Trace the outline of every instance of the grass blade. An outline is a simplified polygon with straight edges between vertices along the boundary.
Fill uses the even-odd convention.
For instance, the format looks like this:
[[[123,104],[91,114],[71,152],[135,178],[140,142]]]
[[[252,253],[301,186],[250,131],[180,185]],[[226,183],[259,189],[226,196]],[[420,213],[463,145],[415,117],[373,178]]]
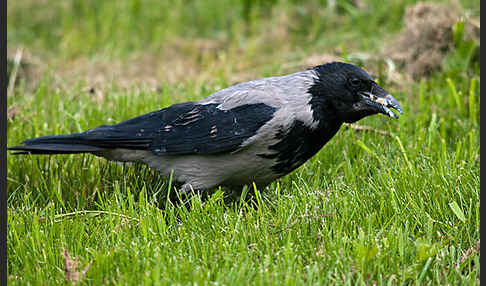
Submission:
[[[449,205],[451,209],[459,220],[464,223],[466,220],[465,216],[462,210],[459,205],[458,205],[456,201],[452,201],[454,202],[449,203]]]

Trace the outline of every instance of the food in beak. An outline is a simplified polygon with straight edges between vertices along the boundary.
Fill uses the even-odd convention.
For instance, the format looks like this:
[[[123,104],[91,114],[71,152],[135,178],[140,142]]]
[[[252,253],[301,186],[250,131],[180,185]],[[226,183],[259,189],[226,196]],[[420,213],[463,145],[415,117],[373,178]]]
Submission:
[[[390,108],[392,108],[396,110],[402,115],[403,111],[400,105],[396,100],[394,97],[387,93],[384,97],[380,97],[370,92],[363,92],[362,95],[365,99],[369,101],[368,104],[369,105],[377,109],[377,111],[384,114],[397,119],[400,117],[394,113]]]

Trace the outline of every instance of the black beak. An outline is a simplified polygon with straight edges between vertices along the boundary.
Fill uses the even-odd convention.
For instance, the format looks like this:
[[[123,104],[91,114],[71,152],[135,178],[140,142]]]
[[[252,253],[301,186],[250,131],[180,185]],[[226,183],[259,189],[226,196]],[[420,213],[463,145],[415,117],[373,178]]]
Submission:
[[[390,95],[386,90],[375,84],[371,92],[361,92],[362,99],[364,104],[375,112],[384,114],[391,117],[398,119],[400,117],[393,112],[390,108],[397,110],[402,115],[402,109],[400,105],[395,98]]]

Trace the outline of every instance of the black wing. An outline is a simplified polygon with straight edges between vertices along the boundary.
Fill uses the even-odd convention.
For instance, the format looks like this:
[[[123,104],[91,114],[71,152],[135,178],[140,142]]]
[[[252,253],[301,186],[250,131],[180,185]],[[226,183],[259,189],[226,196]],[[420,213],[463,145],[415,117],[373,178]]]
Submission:
[[[78,153],[100,151],[115,148],[120,148],[144,150],[149,150],[158,155],[212,154],[235,151],[247,139],[256,134],[257,130],[272,118],[276,109],[263,103],[242,105],[229,110],[222,110],[217,108],[217,104],[210,104],[204,105],[191,102],[175,105],[125,121],[115,125],[106,125],[85,132],[66,135],[50,136],[35,138],[24,141],[25,146],[16,146],[8,149],[40,154],[69,153]]]
[[[158,134],[154,136],[149,148],[154,154],[168,154],[172,155],[195,154],[214,154],[224,152],[230,152],[236,150],[247,139],[255,135],[258,129],[270,120],[271,120],[276,109],[263,103],[242,105],[229,110],[222,110],[217,108],[217,104],[210,104],[204,105],[194,104],[192,108],[174,120],[168,121],[158,130]]]

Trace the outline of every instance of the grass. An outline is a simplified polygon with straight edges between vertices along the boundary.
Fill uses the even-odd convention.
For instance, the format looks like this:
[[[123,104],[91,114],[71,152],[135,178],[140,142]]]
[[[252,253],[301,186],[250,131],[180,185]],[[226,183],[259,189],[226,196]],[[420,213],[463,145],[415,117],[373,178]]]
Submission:
[[[228,285],[427,284],[479,285],[480,275],[479,248],[480,226],[480,71],[471,54],[471,43],[460,39],[456,33],[454,52],[445,59],[444,70],[427,78],[398,84],[385,78],[383,83],[404,107],[404,114],[397,121],[378,115],[361,120],[358,124],[370,126],[371,132],[345,127],[315,156],[299,169],[262,190],[248,189],[254,196],[251,202],[230,200],[224,190],[215,190],[205,202],[197,195],[190,200],[190,208],[174,206],[167,199],[167,192],[175,192],[170,183],[142,165],[115,164],[90,155],[8,156],[8,242],[8,284],[66,284],[64,248],[77,259],[80,284],[154,285],[219,284]],[[46,68],[35,78],[21,77],[20,68],[13,92],[9,96],[8,146],[14,145],[28,138],[50,134],[77,132],[104,124],[114,123],[182,101],[197,100],[233,83],[233,73],[243,73],[252,78],[298,71],[298,65],[283,65],[300,61],[315,53],[339,53],[342,57],[357,52],[378,53],[384,46],[383,40],[399,30],[404,8],[415,1],[368,1],[365,8],[357,9],[343,1],[333,8],[313,0],[302,6],[291,0],[262,2],[242,1],[187,2],[179,1],[44,1],[8,2],[8,49],[14,52],[20,46],[39,58]],[[125,87],[115,80],[90,91],[89,78],[72,79],[57,73],[59,65],[68,66],[80,59],[129,61],[131,56],[144,53],[155,55],[154,62],[176,56],[189,69],[200,69],[178,82],[161,81],[156,89],[140,83]],[[479,16],[479,2],[460,1],[472,16]],[[199,38],[216,44],[216,48],[204,49],[196,45]]]

